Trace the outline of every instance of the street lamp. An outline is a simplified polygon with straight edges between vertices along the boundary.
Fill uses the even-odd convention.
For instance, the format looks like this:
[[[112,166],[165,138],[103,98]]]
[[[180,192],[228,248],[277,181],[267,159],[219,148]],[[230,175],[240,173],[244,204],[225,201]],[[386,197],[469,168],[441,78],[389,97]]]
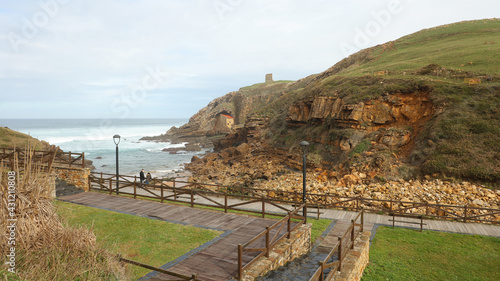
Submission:
[[[117,135],[117,134],[113,136],[113,140],[116,146],[116,193],[119,194],[119,170],[118,145],[120,142],[120,135]]]
[[[310,144],[306,141],[302,141],[300,144],[302,148],[303,152],[303,203],[306,203],[306,156],[307,146]],[[306,215],[306,207],[304,207],[303,214],[304,218]]]

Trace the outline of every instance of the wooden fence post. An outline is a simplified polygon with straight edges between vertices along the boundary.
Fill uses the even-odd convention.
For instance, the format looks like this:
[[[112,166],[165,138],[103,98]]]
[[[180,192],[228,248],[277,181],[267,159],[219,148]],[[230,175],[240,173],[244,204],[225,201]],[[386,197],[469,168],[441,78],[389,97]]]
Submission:
[[[243,271],[242,266],[242,245],[240,244],[238,244],[238,280],[242,280]]]
[[[288,214],[287,225],[287,239],[290,239],[291,235],[291,213],[289,210]]]
[[[165,202],[164,201],[164,191],[163,182],[160,187],[161,191],[161,203]]]
[[[136,193],[137,195],[136,188],[136,184],[134,181],[133,185],[134,189],[134,199],[136,199]]]
[[[320,265],[321,271],[320,269],[321,274],[319,278],[320,281],[324,281],[324,261],[322,261],[321,260]]]
[[[338,251],[338,257],[339,265],[338,269],[339,273],[341,271],[342,263],[342,238],[340,237],[338,237],[339,244]]]
[[[112,179],[109,179],[109,195],[113,194],[112,193]]]
[[[227,213],[227,209],[228,203],[227,193],[224,193],[224,201],[225,199],[224,208],[224,212]]]
[[[72,163],[71,158],[71,154],[72,154],[70,150],[69,152],[69,161],[68,159],[69,163],[69,167],[71,167],[71,161]]]
[[[353,220],[351,220],[352,225],[351,236],[351,240],[352,246],[351,244],[351,249],[354,249],[354,240],[355,234],[354,236],[355,232],[355,221]]]
[[[82,152],[82,168],[85,168],[85,154],[86,153]]]
[[[190,193],[191,193],[191,206],[193,209],[194,205],[194,192],[192,189]]]
[[[467,222],[467,206],[464,206],[464,216],[463,221],[466,222]]]
[[[269,257],[270,251],[270,242],[269,244],[270,240],[269,242],[270,231],[268,226],[266,226],[266,252],[265,256],[268,257]]]
[[[263,197],[261,197],[262,203],[262,218],[265,218],[265,198]]]

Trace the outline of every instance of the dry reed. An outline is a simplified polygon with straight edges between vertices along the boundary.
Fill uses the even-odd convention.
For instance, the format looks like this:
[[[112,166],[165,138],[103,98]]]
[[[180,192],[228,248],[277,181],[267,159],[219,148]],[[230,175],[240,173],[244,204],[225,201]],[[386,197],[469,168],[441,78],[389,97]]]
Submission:
[[[13,264],[5,264],[0,267],[0,273],[5,275],[6,280],[121,280],[126,279],[123,268],[114,256],[96,244],[96,237],[92,231],[84,228],[71,228],[64,226],[55,211],[52,194],[55,188],[54,178],[49,171],[43,171],[41,167],[31,163],[30,153],[26,153],[28,159],[21,161],[14,159],[14,167],[6,167],[0,164],[0,194],[1,198],[0,221],[0,247],[2,251],[2,259],[8,259],[7,255],[13,246],[15,250],[15,274],[7,272]],[[15,171],[15,187],[16,191],[15,208],[8,209],[14,205],[9,205],[8,174],[12,175]],[[10,230],[7,226],[12,222],[12,218],[16,218],[15,239],[15,245],[9,244]],[[11,216],[10,211],[14,211],[15,217]]]

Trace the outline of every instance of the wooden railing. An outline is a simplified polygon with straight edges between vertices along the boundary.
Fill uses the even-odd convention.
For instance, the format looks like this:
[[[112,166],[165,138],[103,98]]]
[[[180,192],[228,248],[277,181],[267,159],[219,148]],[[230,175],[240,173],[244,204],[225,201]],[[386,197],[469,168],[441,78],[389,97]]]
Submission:
[[[85,168],[85,156],[84,152],[80,153],[58,151],[54,150],[29,150],[18,148],[0,148],[0,162],[3,162],[11,167],[13,166],[16,158],[18,164],[22,164],[26,161],[30,161],[30,163],[38,164],[50,168],[54,166],[74,167],[81,168]]]
[[[262,215],[263,219],[266,215],[270,215],[285,216],[281,213],[273,213],[266,210],[266,206],[272,206],[277,208],[287,214],[290,210],[278,204],[291,205],[296,202],[283,200],[271,199],[262,196],[231,194],[219,192],[203,189],[201,184],[181,182],[183,184],[187,184],[180,187],[174,187],[181,184],[177,181],[159,180],[153,184],[140,183],[135,176],[119,176],[118,187],[117,186],[116,175],[101,173],[91,173],[89,176],[89,189],[94,190],[107,192],[109,194],[116,194],[129,195],[138,198],[138,197],[157,200],[161,202],[177,202],[189,204],[191,207],[198,206],[211,207],[223,210],[227,213],[230,210],[235,210],[243,212]],[[252,208],[243,208],[245,205],[258,203],[260,210],[256,210]],[[239,199],[238,203],[231,203],[229,199]],[[217,202],[216,198],[224,198],[223,202]],[[201,199],[205,199],[206,203],[200,202]]]
[[[286,238],[290,239],[290,233],[302,224],[306,222],[306,217],[297,215],[300,210],[307,208],[305,203],[291,212],[289,212],[287,216],[270,226],[243,245],[239,244],[238,247],[238,280],[241,280],[243,276],[243,271],[263,256],[269,257],[270,251],[282,240],[286,237]],[[256,256],[254,257],[243,266],[243,254],[249,252],[261,252]],[[299,219],[300,221],[293,226],[292,225],[292,219]],[[286,225],[286,232],[281,232]],[[252,249],[250,245],[256,245]]]
[[[197,278],[197,274],[192,274],[192,276],[187,276],[176,273],[171,271],[165,270],[161,268],[155,267],[135,261],[124,258],[120,256],[118,258],[120,262],[123,262],[142,267],[151,270],[165,274],[171,277],[172,278],[179,278],[177,279],[169,279],[167,280],[174,281],[199,281],[201,280]]]
[[[500,215],[500,209],[454,205],[434,204],[426,202],[416,202],[393,200],[375,199],[359,197],[350,197],[338,196],[330,194],[314,194],[308,193],[306,197],[308,202],[324,209],[343,209],[353,211],[359,211],[362,209],[368,212],[376,213],[391,214],[396,214],[400,216],[414,216],[418,214],[424,215],[427,220],[432,218],[465,222],[478,222],[499,224],[500,222],[495,216]],[[234,198],[238,198],[247,200],[259,198],[260,203],[264,201],[269,204],[282,203],[288,204],[293,203],[302,202],[302,193],[272,190],[234,187],[230,187],[212,184],[194,183],[172,179],[162,180],[155,179],[151,184],[142,186],[149,188],[169,187],[173,188],[174,195],[158,195],[149,190],[151,198],[156,198],[162,201],[178,201],[178,196],[191,196],[191,190],[195,191],[193,195],[198,195],[211,201],[213,196],[217,197]],[[126,181],[124,186],[120,186],[120,189],[126,186],[130,186],[130,183],[138,181],[137,177],[131,176],[120,176],[121,180]],[[107,180],[116,176],[112,174],[92,173],[90,178],[97,178],[102,177]],[[231,206],[213,202],[218,208],[237,207],[236,205]],[[101,184],[102,188],[108,190],[108,187]],[[192,207],[195,202],[191,202]],[[134,197],[138,196],[134,193]]]
[[[361,210],[358,214],[355,219],[351,220],[351,225],[344,234],[340,237],[338,237],[338,242],[329,253],[325,259],[321,262],[318,268],[309,281],[326,280],[330,280],[336,272],[342,270],[342,263],[345,258],[354,247],[355,241],[361,232],[363,232],[364,216],[364,210]],[[361,223],[356,223],[359,219]],[[326,271],[329,269],[330,270],[327,274]],[[356,226],[358,228],[356,231]]]

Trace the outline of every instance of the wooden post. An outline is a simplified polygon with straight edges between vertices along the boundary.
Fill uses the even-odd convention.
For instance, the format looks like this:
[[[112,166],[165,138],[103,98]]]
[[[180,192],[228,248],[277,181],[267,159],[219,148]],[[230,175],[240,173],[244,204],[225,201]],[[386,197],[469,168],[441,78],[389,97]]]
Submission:
[[[464,216],[463,221],[466,222],[467,222],[467,206],[464,206]]]
[[[391,197],[390,202],[390,211],[392,214],[393,205],[393,201]]]
[[[109,195],[113,194],[112,193],[112,179],[110,179],[109,182]]]
[[[338,269],[339,273],[341,271],[342,263],[342,238],[340,237],[338,237],[339,242],[337,243],[339,243],[338,252],[338,257],[339,265]]]
[[[71,158],[71,154],[72,154],[70,150],[69,153],[69,167],[71,167],[71,161],[72,163]]]
[[[174,177],[172,181],[173,183],[173,188],[175,188],[176,184],[176,180]]]
[[[364,230],[364,210],[362,207],[361,212],[361,232],[365,231]]]
[[[224,193],[225,203],[224,208],[224,212],[227,213],[227,209],[228,203],[227,193]]]
[[[287,238],[290,239],[291,235],[291,213],[289,212],[288,211],[287,227]]]
[[[421,219],[420,226],[420,232],[422,232],[423,228],[423,216],[420,216],[420,221]]]
[[[266,250],[267,248],[265,256],[268,257],[269,257],[270,252],[269,241],[270,243],[269,239],[270,233],[269,228],[270,227],[266,226],[266,238],[265,236],[266,242]]]
[[[320,265],[321,271],[320,269],[321,275],[320,273],[319,279],[320,281],[324,281],[324,262],[322,261],[321,260]]]
[[[305,204],[304,207],[304,224],[307,224],[307,204]]]
[[[355,221],[353,220],[351,220],[352,225],[351,236],[351,240],[352,246],[351,244],[351,249],[354,249],[354,245],[355,229]]]
[[[392,216],[392,227],[394,230],[395,224],[395,215],[391,213],[390,215]]]
[[[164,201],[164,191],[163,182],[161,186],[160,185],[161,193],[161,203],[165,202]]]
[[[191,206],[193,209],[194,205],[194,192],[192,189],[190,193],[191,193]]]
[[[265,218],[265,198],[263,197],[261,197],[262,203],[262,218]]]
[[[134,189],[134,199],[136,199],[136,183],[135,182],[133,183]]]
[[[85,154],[86,153],[82,152],[82,168],[85,168]]]
[[[242,266],[242,245],[240,244],[238,244],[238,280],[242,280],[243,271]]]

